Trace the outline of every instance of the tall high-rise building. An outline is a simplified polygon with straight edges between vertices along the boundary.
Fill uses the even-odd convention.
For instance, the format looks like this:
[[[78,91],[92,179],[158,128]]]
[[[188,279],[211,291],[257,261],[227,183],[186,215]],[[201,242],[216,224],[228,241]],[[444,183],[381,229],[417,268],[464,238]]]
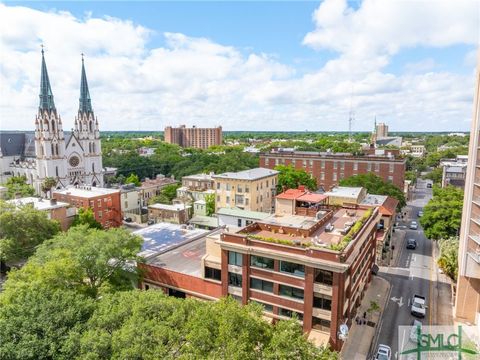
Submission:
[[[377,123],[376,126],[375,133],[376,131],[376,138],[383,138],[388,137],[388,125],[384,123]]]
[[[166,127],[164,133],[165,142],[178,145],[182,147],[208,148],[213,145],[222,145],[222,128],[221,126],[214,128],[198,128],[194,126],[192,128],[188,128],[184,125],[179,126],[181,127],[175,128],[168,126]]]
[[[480,159],[479,155],[480,125],[480,53],[479,55],[477,65],[475,94],[473,115],[470,136],[469,153],[465,186],[464,202],[460,235],[460,239],[459,254],[458,258],[459,266],[455,306],[455,316],[459,321],[466,322],[473,324],[480,324]]]

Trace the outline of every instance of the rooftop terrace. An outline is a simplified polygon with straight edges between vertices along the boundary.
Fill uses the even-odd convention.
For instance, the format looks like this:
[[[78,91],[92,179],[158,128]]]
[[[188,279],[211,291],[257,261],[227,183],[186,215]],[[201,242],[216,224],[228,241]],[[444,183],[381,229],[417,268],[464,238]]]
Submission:
[[[259,222],[250,225],[240,230],[239,233],[244,234],[253,239],[279,243],[281,244],[306,247],[312,246],[323,247],[325,248],[339,246],[342,242],[348,236],[352,237],[353,234],[348,232],[354,227],[354,225],[366,217],[369,210],[363,209],[347,209],[343,208],[338,210],[322,211],[317,218],[295,215],[273,215]]]

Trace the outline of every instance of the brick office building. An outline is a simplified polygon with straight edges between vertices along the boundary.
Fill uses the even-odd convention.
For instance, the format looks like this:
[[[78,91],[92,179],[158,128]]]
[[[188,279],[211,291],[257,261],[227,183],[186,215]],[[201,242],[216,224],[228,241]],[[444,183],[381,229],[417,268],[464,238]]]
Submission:
[[[401,190],[403,190],[405,177],[406,165],[406,160],[397,158],[391,154],[386,156],[374,155],[353,156],[352,154],[342,153],[316,152],[290,151],[272,150],[272,152],[260,154],[260,167],[273,169],[278,165],[291,165],[297,169],[303,169],[317,179],[317,185],[327,191],[337,185],[341,179],[349,177],[353,175],[364,174],[371,172],[379,176],[386,181],[390,181]]]
[[[273,215],[234,232],[216,231],[208,233],[192,233],[190,229],[171,228],[171,236],[166,236],[165,229],[158,229],[158,243],[152,250],[153,231],[147,228],[137,233],[148,239],[144,248],[145,263],[139,264],[145,275],[141,287],[145,289],[157,288],[170,295],[181,297],[193,297],[212,300],[231,295],[244,305],[253,300],[264,306],[264,315],[274,320],[290,318],[295,314],[306,332],[331,344],[333,348],[340,349],[343,343],[338,336],[339,326],[344,323],[351,324],[356,315],[356,311],[371,279],[371,270],[375,260],[375,236],[380,215],[378,208],[370,209],[358,207],[320,210],[313,217],[285,214]],[[357,221],[363,222],[358,232],[349,234],[351,241],[343,248],[336,248]]]
[[[192,147],[205,149],[214,145],[221,145],[223,140],[222,130],[221,126],[213,128],[198,128],[194,126],[192,128],[188,128],[184,125],[179,126],[181,127],[176,128],[169,126],[166,127],[164,131],[164,136],[165,142],[178,145],[182,147]]]
[[[122,225],[121,203],[120,190],[86,186],[74,187],[54,191],[52,197],[57,200],[65,202],[78,208],[82,208],[86,209],[91,208],[96,219],[104,228],[117,227]]]

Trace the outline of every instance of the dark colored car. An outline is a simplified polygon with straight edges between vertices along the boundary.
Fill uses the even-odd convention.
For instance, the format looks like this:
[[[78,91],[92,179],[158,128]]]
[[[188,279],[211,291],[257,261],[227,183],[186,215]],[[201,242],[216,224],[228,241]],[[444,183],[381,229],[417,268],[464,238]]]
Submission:
[[[129,223],[133,221],[131,217],[128,217],[124,219],[125,221],[125,222]]]
[[[431,183],[427,183],[426,187],[428,188],[432,188],[432,184]]]
[[[409,249],[416,249],[417,243],[415,239],[407,239],[407,243],[406,248]]]

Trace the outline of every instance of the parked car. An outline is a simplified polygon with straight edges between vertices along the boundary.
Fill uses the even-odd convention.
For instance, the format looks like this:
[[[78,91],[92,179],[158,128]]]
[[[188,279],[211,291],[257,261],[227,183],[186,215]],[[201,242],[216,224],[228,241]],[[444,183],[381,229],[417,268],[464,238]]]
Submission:
[[[428,188],[432,188],[432,183],[427,183],[426,187]]]
[[[134,220],[130,217],[126,217],[124,220],[125,222],[130,223]]]
[[[377,352],[374,359],[377,360],[391,360],[391,348],[388,346],[383,344],[379,344]]]
[[[148,220],[147,223],[147,225],[153,225],[155,223],[154,220]]]
[[[409,249],[416,249],[417,243],[415,239],[407,239],[407,243],[406,248]]]
[[[418,329],[420,326],[420,332],[423,325],[422,322],[416,319],[414,319],[412,325],[412,327],[410,333],[410,340],[414,342],[414,343],[418,343],[419,340],[418,335]]]
[[[417,230],[418,229],[418,225],[416,221],[412,221],[410,224],[409,228],[413,230]]]
[[[426,305],[425,307],[426,302],[426,298],[422,296],[418,295],[414,295],[412,301],[411,310],[411,314],[417,317],[425,317],[426,313]]]
[[[422,212],[424,211],[419,211],[418,213],[418,217],[422,217],[424,213]]]

